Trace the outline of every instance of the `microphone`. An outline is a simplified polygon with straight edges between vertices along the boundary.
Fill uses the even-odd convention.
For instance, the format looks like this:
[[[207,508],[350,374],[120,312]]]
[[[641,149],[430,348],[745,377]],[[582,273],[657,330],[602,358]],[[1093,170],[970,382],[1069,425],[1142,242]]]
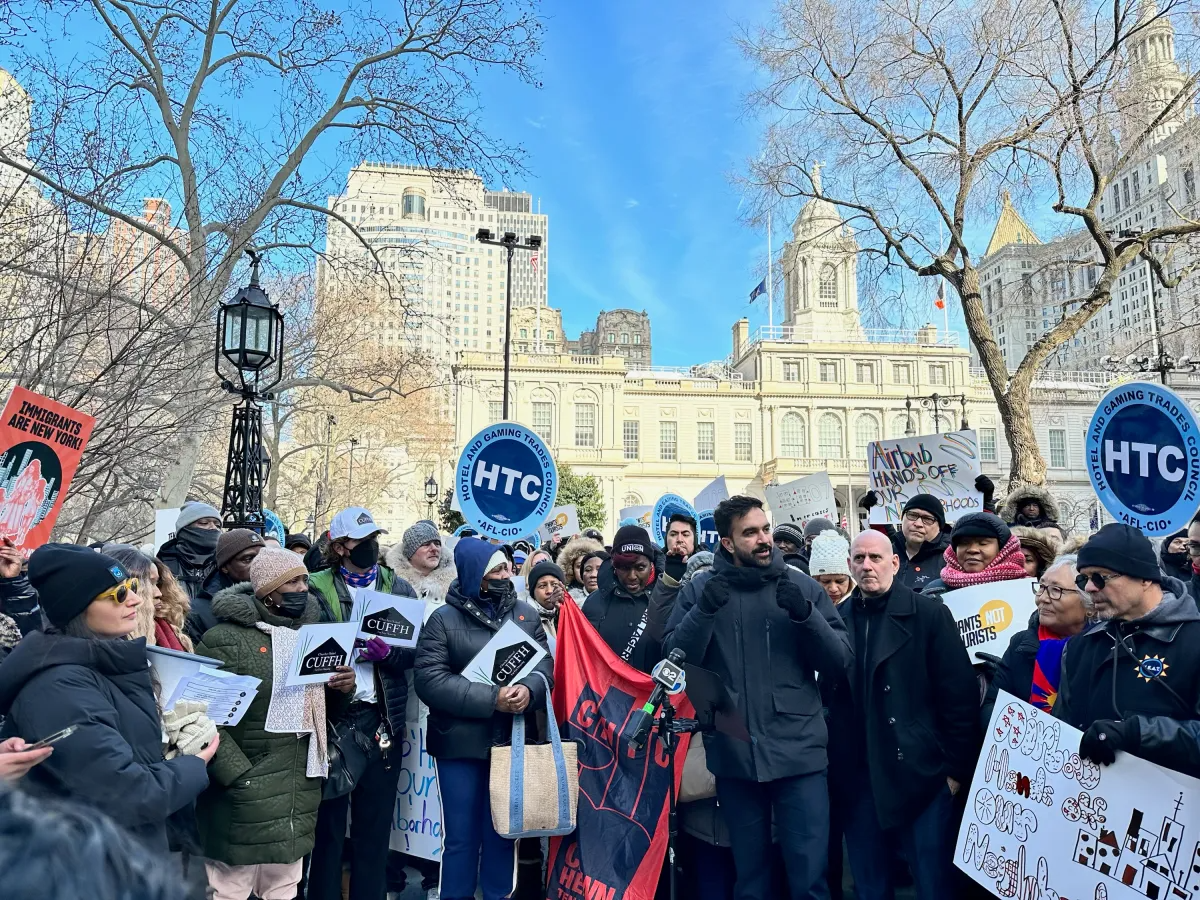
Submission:
[[[652,669],[651,676],[655,683],[653,690],[643,708],[634,714],[635,727],[629,741],[631,747],[640,751],[647,743],[652,728],[656,712],[668,695],[678,694],[684,690],[686,685],[686,678],[682,665],[685,659],[685,652],[677,648],[671,651],[667,659],[661,661]]]

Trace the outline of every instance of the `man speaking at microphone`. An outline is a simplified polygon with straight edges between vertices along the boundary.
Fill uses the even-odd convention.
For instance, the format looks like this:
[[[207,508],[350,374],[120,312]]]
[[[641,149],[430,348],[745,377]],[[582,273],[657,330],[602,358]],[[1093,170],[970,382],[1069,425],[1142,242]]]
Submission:
[[[746,743],[719,733],[705,738],[708,768],[716,777],[718,798],[731,832],[739,900],[763,900],[775,896],[771,890],[772,820],[777,828],[792,900],[829,897],[825,874],[828,848],[827,733],[815,674],[840,681],[851,670],[852,652],[843,621],[819,584],[786,564],[772,541],[769,522],[758,498],[735,496],[721,502],[713,513],[720,542],[712,569],[702,572],[683,587],[666,630],[666,649],[682,649],[688,662],[715,672],[737,698],[738,709],[752,738]]]

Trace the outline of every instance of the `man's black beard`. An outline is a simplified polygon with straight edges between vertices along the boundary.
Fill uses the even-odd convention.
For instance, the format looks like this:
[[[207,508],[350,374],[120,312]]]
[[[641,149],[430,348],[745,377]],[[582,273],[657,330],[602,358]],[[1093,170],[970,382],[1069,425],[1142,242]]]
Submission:
[[[765,562],[760,560],[755,554],[758,551],[765,549],[769,550],[772,546],[768,543],[764,542],[757,545],[752,553],[744,553],[740,550],[735,548],[735,556],[742,565],[748,567],[766,567],[771,563],[769,554]]]

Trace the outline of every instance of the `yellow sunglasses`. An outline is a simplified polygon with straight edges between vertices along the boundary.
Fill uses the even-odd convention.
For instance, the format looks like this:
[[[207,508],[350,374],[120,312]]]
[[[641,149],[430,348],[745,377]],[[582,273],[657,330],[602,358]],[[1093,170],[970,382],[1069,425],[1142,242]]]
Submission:
[[[139,582],[137,578],[129,578],[122,583],[106,590],[95,598],[97,600],[109,600],[118,606],[124,604],[129,594],[138,592]]]

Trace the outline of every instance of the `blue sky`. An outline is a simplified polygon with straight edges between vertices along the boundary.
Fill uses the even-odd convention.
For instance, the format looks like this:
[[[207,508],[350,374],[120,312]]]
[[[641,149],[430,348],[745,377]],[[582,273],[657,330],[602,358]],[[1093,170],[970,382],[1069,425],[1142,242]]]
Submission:
[[[733,41],[738,28],[768,14],[770,4],[759,0],[648,3],[617,0],[601,4],[548,3],[540,90],[514,86],[511,77],[485,83],[482,93],[485,122],[506,140],[519,142],[528,153],[529,178],[511,186],[539,196],[551,222],[550,304],[561,309],[569,335],[593,325],[599,310],[626,307],[650,312],[654,364],[683,365],[725,357],[730,351],[730,327],[739,316],[750,315],[753,324],[767,321],[764,303],[749,308],[748,293],[765,274],[766,235],[740,222],[739,191],[732,178],[757,151],[758,126],[744,114],[744,98],[756,75]]]

